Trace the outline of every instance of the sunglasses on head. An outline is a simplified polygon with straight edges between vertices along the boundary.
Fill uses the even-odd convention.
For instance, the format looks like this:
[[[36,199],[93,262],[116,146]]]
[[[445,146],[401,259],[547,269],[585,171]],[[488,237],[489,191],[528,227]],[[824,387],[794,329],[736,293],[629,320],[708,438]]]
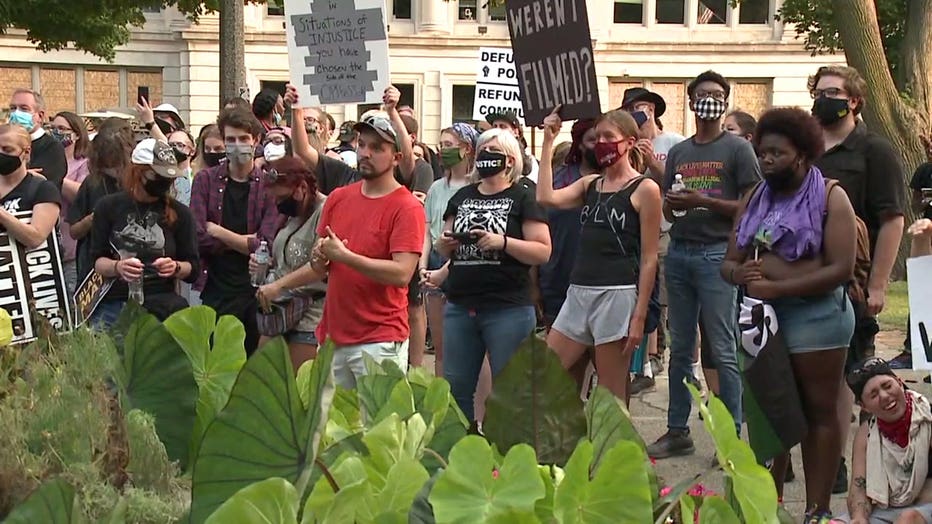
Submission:
[[[871,357],[871,358],[864,360],[858,367],[847,374],[846,381],[850,384],[856,383],[858,381],[864,376],[870,376],[874,375],[878,368],[885,373],[889,370],[889,365],[885,360],[879,357]]]

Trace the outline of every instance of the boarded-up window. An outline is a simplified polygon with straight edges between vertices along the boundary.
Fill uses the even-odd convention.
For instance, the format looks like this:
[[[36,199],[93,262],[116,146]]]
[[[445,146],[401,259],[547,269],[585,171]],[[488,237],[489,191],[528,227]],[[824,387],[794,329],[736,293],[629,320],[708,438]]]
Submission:
[[[84,105],[85,111],[95,111],[105,109],[119,108],[121,104],[119,86],[119,73],[116,71],[86,70],[84,74]]]
[[[46,105],[45,111],[50,120],[56,113],[63,111],[76,112],[76,75],[74,69],[41,69],[40,74],[40,90]]]
[[[149,88],[150,105],[155,106],[162,103],[162,76],[161,72],[153,72],[127,71],[127,88],[125,106],[131,108],[135,108],[138,87],[145,86]]]
[[[13,92],[19,88],[32,89],[32,76],[31,69],[26,67],[4,67],[0,66],[0,113],[3,117],[2,121],[6,122],[7,108]]]
[[[748,113],[757,118],[764,112],[770,108],[772,104],[772,81],[738,81],[735,83],[732,96],[734,108]]]
[[[624,91],[634,87],[643,87],[643,81],[612,81],[609,86],[609,109],[615,109],[620,107],[623,101]]]
[[[686,135],[687,133],[687,127],[684,122],[686,106],[686,84],[683,82],[655,82],[650,87],[651,91],[655,92],[663,98],[666,104],[666,111],[660,118],[664,130]]]

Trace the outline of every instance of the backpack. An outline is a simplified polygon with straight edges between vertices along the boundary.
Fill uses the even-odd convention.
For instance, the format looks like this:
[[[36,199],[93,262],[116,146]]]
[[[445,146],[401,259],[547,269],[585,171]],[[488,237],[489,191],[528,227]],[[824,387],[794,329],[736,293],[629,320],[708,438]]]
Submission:
[[[871,256],[869,232],[863,220],[855,215],[856,239],[856,245],[855,262],[852,279],[848,284],[848,296],[854,304],[866,304],[867,298],[867,289],[871,266]],[[826,202],[824,222],[827,218],[829,201],[831,190],[840,184],[837,180],[826,178]]]

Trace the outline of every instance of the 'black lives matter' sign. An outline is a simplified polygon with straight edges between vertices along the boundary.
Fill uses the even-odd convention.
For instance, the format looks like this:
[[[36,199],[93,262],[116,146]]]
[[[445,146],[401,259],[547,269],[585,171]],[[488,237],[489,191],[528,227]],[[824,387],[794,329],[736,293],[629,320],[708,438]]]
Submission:
[[[565,120],[594,117],[601,113],[594,59],[585,0],[507,0],[506,8],[516,68],[525,110],[525,122],[530,125],[539,125],[557,104],[562,104],[561,117]]]
[[[0,231],[0,307],[8,312],[12,320],[14,337],[12,343],[16,344],[28,342],[38,338],[39,319],[44,319],[52,329],[61,332],[71,331],[72,326],[70,303],[66,288],[57,233],[53,232],[45,242],[33,249],[27,249],[16,241],[5,231]],[[31,220],[32,212],[14,213],[18,219],[28,224]]]

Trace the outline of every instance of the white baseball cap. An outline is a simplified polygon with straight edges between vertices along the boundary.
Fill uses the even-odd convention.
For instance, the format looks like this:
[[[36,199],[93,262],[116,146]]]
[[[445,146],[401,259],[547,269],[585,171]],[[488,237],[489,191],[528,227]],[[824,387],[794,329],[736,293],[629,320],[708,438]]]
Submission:
[[[182,127],[186,126],[185,125],[177,108],[171,104],[167,103],[163,103],[152,109],[155,114],[160,112],[165,113],[170,113],[174,115],[178,122],[180,122]]]
[[[178,168],[178,162],[173,148],[168,144],[162,141],[158,141],[153,138],[146,138],[139,142],[136,146],[132,154],[131,160],[134,165],[149,165],[159,175],[165,178],[177,178],[183,175],[182,170]]]

